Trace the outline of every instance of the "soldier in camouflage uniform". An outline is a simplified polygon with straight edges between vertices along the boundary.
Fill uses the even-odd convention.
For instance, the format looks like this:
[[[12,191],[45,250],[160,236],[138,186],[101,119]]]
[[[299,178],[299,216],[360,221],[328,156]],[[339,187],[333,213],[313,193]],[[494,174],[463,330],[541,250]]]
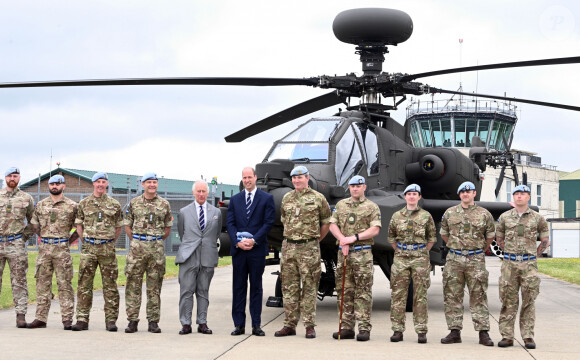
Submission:
[[[499,293],[502,304],[499,321],[499,329],[503,338],[497,345],[501,347],[513,346],[514,326],[519,304],[519,292],[521,288],[522,305],[520,311],[520,331],[526,348],[535,349],[536,345],[534,341],[535,309],[535,300],[539,293],[540,280],[536,260],[549,245],[549,227],[543,216],[527,207],[530,199],[530,188],[525,185],[519,185],[512,191],[515,207],[500,216],[496,236],[498,244],[504,251],[504,257],[501,268],[501,275],[499,279]],[[536,247],[536,239],[540,237],[540,245]]]
[[[494,342],[490,338],[488,332],[490,328],[487,296],[488,280],[488,272],[485,266],[485,251],[494,239],[495,233],[495,227],[492,215],[485,209],[475,204],[476,191],[473,182],[464,182],[459,187],[457,192],[461,199],[461,203],[446,210],[442,218],[440,234],[449,249],[446,264],[443,271],[443,288],[446,320],[450,333],[440,341],[444,344],[461,343],[461,333],[464,309],[463,305],[464,291],[466,284],[469,291],[470,301],[470,309],[475,330],[479,332],[479,344],[486,346],[493,346]]]
[[[52,292],[52,281],[53,273],[56,273],[56,277],[62,322],[65,330],[71,330],[74,310],[74,294],[72,284],[72,280],[74,272],[69,246],[70,232],[74,225],[78,204],[63,195],[65,187],[65,178],[61,175],[53,175],[48,182],[50,196],[44,199],[37,204],[31,223],[36,231],[41,237],[36,265],[36,271],[35,276],[36,280],[37,300],[36,317],[34,321],[28,324],[28,328],[45,328],[51,304]]]
[[[25,315],[27,311],[28,293],[26,274],[28,269],[28,259],[25,244],[26,240],[32,233],[32,226],[26,226],[25,220],[30,221],[34,210],[34,204],[31,196],[17,188],[20,178],[20,172],[18,168],[12,167],[5,172],[6,187],[0,191],[0,292],[1,288],[3,270],[7,261],[10,271],[10,276],[16,315],[16,323],[18,328],[26,328],[27,324],[25,319]]]
[[[142,285],[144,272],[146,273],[147,295],[147,307],[148,331],[154,333],[162,332],[158,325],[160,317],[160,295],[165,268],[164,239],[168,237],[171,231],[172,219],[170,203],[157,195],[158,181],[156,173],[146,173],[141,180],[141,184],[144,190],[143,194],[131,200],[130,204],[126,211],[124,224],[126,233],[131,242],[130,250],[127,256],[125,271],[127,279],[125,291],[126,311],[129,323],[124,332],[133,333],[137,331],[140,308],[142,300]]]
[[[275,333],[276,337],[292,335],[296,334],[295,330],[300,313],[306,330],[306,338],[316,338],[315,329],[316,301],[321,272],[321,260],[319,243],[328,233],[331,213],[329,206],[324,196],[308,187],[309,175],[305,166],[297,166],[290,173],[295,190],[288,193],[284,196],[281,206],[281,219],[284,226],[284,239],[282,247],[281,272],[280,276],[281,280],[285,314],[284,327]]]
[[[119,294],[116,281],[118,277],[118,266],[115,251],[115,241],[121,233],[123,222],[121,207],[118,201],[106,195],[108,183],[108,175],[102,171],[93,175],[92,179],[94,190],[93,194],[80,201],[76,220],[77,230],[82,241],[82,249],[80,262],[77,295],[77,309],[76,313],[77,323],[71,327],[73,331],[88,330],[89,315],[92,306],[93,288],[93,283],[97,266],[100,267],[103,289],[106,331],[117,332],[116,322],[119,311]]]
[[[362,176],[356,175],[349,182],[350,198],[344,199],[337,203],[330,221],[330,230],[337,240],[339,247],[336,272],[335,276],[336,284],[338,314],[341,315],[341,302],[343,303],[342,322],[340,331],[340,339],[353,339],[355,322],[359,320],[357,341],[369,341],[372,327],[371,322],[373,273],[374,269],[373,264],[372,246],[374,242],[373,237],[378,235],[381,225],[381,220],[379,207],[371,201],[365,198],[366,182]],[[342,298],[342,280],[345,270],[344,295],[344,301]],[[332,338],[339,339],[339,333],[335,331]],[[346,268],[344,267],[346,256]]]
[[[391,267],[391,276],[390,281],[392,293],[391,298],[391,318],[393,334],[390,338],[391,342],[398,342],[403,340],[403,333],[405,329],[405,311],[409,285],[411,278],[414,284],[413,305],[413,320],[419,343],[427,343],[426,339],[428,316],[427,307],[428,303],[427,291],[430,286],[430,264],[429,251],[436,241],[436,230],[434,222],[430,214],[417,205],[421,197],[421,189],[419,185],[411,184],[403,192],[407,204],[404,208],[393,214],[389,225],[388,240],[395,251],[394,261]]]

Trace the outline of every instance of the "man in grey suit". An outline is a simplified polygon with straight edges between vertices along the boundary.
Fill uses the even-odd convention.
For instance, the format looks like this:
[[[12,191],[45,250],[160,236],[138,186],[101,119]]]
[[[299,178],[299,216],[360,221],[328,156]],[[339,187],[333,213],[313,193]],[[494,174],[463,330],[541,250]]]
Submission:
[[[182,327],[179,334],[184,335],[192,332],[192,322],[193,294],[196,293],[197,303],[197,317],[196,321],[198,325],[197,332],[205,334],[212,334],[212,330],[207,327],[207,316],[209,288],[214,272],[214,268],[218,263],[218,253],[217,242],[222,226],[221,212],[217,208],[206,202],[208,194],[208,184],[204,181],[196,181],[193,186],[193,194],[196,200],[191,204],[181,209],[178,216],[178,232],[181,242],[175,261],[179,266],[179,272],[178,276],[180,287],[179,314]]]

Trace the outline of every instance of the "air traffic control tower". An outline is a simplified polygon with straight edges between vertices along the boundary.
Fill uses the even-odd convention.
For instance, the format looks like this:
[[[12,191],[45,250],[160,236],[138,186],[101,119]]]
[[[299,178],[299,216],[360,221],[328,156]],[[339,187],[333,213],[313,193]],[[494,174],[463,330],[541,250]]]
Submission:
[[[509,142],[517,121],[516,106],[509,103],[492,100],[479,100],[469,97],[461,97],[457,99],[422,101],[412,101],[407,108],[406,125],[407,135],[414,147],[444,147],[467,148],[471,146],[472,137],[477,135],[491,149],[504,150],[505,145],[502,139],[505,133],[505,139]]]
[[[509,145],[517,121],[516,110],[516,105],[506,102],[490,100],[479,100],[472,97],[462,97],[455,99],[424,101],[412,101],[407,108],[406,131],[407,140],[411,142],[415,147],[451,147],[459,149],[464,155],[468,156],[473,136],[479,136],[488,148],[501,151],[505,149],[504,136]],[[541,214],[548,218],[558,217],[559,205],[558,195],[559,191],[559,178],[555,167],[541,163],[541,158],[535,153],[511,148],[519,175],[526,173],[528,184],[532,191],[530,204],[538,206]],[[512,201],[511,191],[516,185],[510,171],[506,171],[504,180],[499,194],[495,196],[495,190],[500,174],[500,168],[495,169],[488,166],[484,174],[485,178],[481,191],[481,201]]]

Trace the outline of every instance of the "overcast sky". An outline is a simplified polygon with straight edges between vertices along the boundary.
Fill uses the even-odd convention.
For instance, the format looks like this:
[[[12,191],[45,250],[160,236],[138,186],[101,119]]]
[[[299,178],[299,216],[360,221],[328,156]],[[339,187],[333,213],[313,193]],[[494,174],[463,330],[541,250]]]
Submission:
[[[460,66],[459,38],[463,38],[461,64],[465,66],[580,55],[580,3],[576,1],[426,1],[256,1],[176,1],[14,1],[0,0],[0,82],[110,78],[234,76],[239,77],[305,77],[362,72],[354,46],[339,42],[332,33],[332,22],[338,12],[355,7],[388,7],[406,11],[414,21],[414,33],[407,42],[390,47],[382,70],[389,72],[415,73]],[[275,141],[309,118],[333,114],[337,108],[326,109],[236,144],[226,144],[223,137],[292,105],[329,92],[307,87],[126,86],[122,87],[0,89],[0,170],[19,165],[25,182],[61,163],[61,167],[135,174],[153,171],[168,178],[191,179],[217,176],[220,182],[238,183],[242,167],[260,162]],[[580,106],[580,64],[466,73],[462,75],[463,91],[518,97]],[[543,162],[567,171],[580,168],[578,145],[580,116],[578,112],[520,104],[518,110],[519,119],[512,147],[537,152]],[[459,74],[418,79],[429,85],[456,91],[459,85]],[[406,103],[391,116],[404,124]]]

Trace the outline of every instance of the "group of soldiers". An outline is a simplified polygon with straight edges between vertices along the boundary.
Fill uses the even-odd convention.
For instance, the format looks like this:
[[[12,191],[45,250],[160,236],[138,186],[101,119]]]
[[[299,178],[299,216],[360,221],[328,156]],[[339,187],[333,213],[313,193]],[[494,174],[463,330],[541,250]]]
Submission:
[[[65,178],[58,174],[48,180],[50,195],[35,206],[32,197],[17,188],[21,172],[13,166],[5,172],[6,188],[0,190],[0,282],[6,260],[9,264],[18,328],[45,328],[51,301],[52,275],[56,274],[64,330],[88,330],[94,276],[98,266],[102,274],[106,331],[115,331],[119,311],[118,268],[114,244],[124,227],[132,241],[126,264],[126,311],[129,322],[125,332],[136,333],[139,320],[143,274],[147,276],[147,315],[149,332],[159,333],[160,294],[165,267],[163,241],[170,233],[173,220],[169,203],[157,195],[158,179],[155,173],[145,174],[141,180],[144,193],[131,201],[124,217],[120,203],[106,195],[108,175],[101,171],[92,177],[94,192],[78,204],[64,196]],[[357,175],[349,180],[350,197],[339,201],[332,212],[325,197],[308,186],[309,174],[307,167],[297,166],[290,172],[294,189],[284,196],[281,206],[281,220],[284,226],[280,275],[285,315],[283,328],[275,333],[276,337],[295,335],[300,316],[306,329],[306,338],[315,338],[316,296],[321,273],[320,242],[330,231],[339,245],[336,278],[337,304],[340,324],[339,331],[331,335],[336,339],[355,339],[355,325],[358,320],[357,341],[369,341],[372,327],[371,322],[373,271],[372,245],[381,228],[381,215],[378,205],[365,198],[366,182],[364,177]],[[470,308],[475,330],[479,332],[479,343],[486,346],[494,345],[488,334],[490,328],[487,301],[488,275],[485,265],[485,252],[494,237],[504,252],[499,286],[502,305],[499,322],[501,336],[500,347],[512,346],[520,289],[522,294],[520,329],[526,348],[534,348],[535,300],[540,290],[536,259],[549,245],[547,223],[543,217],[527,207],[531,190],[524,184],[513,189],[515,207],[501,215],[497,227],[490,212],[474,203],[476,192],[474,184],[465,181],[457,190],[461,203],[448,209],[442,217],[440,234],[449,249],[443,280],[445,315],[450,334],[440,340],[444,344],[460,343],[463,318],[463,298],[466,285],[470,295]],[[405,310],[410,280],[414,283],[413,320],[419,343],[427,343],[427,290],[430,285],[429,251],[436,242],[436,226],[430,214],[419,207],[421,187],[411,183],[402,193],[407,205],[392,216],[388,231],[388,240],[395,251],[391,272],[392,303],[391,308],[392,342],[402,341],[405,328]],[[38,303],[35,320],[28,324],[25,319],[28,297],[26,279],[28,263],[24,240],[35,233],[41,237],[35,273]],[[74,297],[71,281],[74,273],[68,244],[78,238],[82,241],[77,297],[76,324],[73,325]],[[542,241],[536,249],[536,238]]]
[[[137,331],[141,301],[143,274],[147,275],[147,306],[148,332],[161,333],[158,323],[160,316],[160,292],[165,269],[165,254],[162,240],[169,236],[172,224],[172,217],[169,202],[157,195],[158,179],[155,173],[147,173],[140,179],[145,192],[131,201],[124,217],[120,203],[107,195],[108,175],[102,171],[92,176],[93,194],[77,203],[64,196],[65,178],[61,175],[54,175],[48,180],[49,196],[34,206],[32,197],[17,187],[20,180],[20,170],[12,166],[5,173],[6,187],[0,191],[0,282],[6,260],[9,265],[16,315],[16,325],[20,328],[46,328],[52,297],[52,276],[56,274],[62,322],[65,330],[81,331],[89,329],[89,318],[93,296],[93,283],[98,266],[100,269],[103,287],[105,320],[106,331],[118,331],[116,324],[119,315],[118,266],[115,250],[115,241],[121,233],[123,225],[129,238],[133,239],[126,263],[125,272],[127,276],[126,293],[126,311],[129,323],[124,332],[131,333]],[[24,240],[37,233],[40,241],[35,273],[37,297],[37,306],[35,320],[28,324],[25,319],[28,297],[26,274],[29,264]],[[72,283],[74,271],[69,245],[78,238],[82,242],[77,293],[76,322],[73,326],[74,298]]]
[[[300,313],[306,330],[306,339],[315,337],[316,292],[320,274],[320,253],[318,244],[330,230],[339,245],[337,266],[335,274],[339,324],[339,331],[333,334],[334,339],[355,339],[355,322],[358,322],[357,341],[370,340],[371,322],[373,271],[372,245],[381,228],[381,216],[379,206],[365,198],[366,182],[364,177],[356,175],[349,180],[350,197],[339,201],[332,212],[324,196],[308,187],[309,174],[305,166],[297,166],[291,173],[294,190],[286,194],[282,202],[281,214],[284,227],[284,239],[282,247],[281,278],[285,314],[284,327],[275,336],[294,335]],[[441,222],[440,234],[449,250],[443,277],[445,316],[450,333],[440,341],[444,344],[461,343],[464,289],[467,285],[470,296],[470,308],[475,330],[479,332],[479,343],[485,346],[495,345],[489,336],[489,314],[487,302],[488,272],[485,266],[485,251],[495,237],[505,253],[499,281],[502,306],[499,321],[501,337],[498,347],[513,346],[514,328],[518,307],[520,287],[522,294],[520,326],[526,349],[535,349],[534,334],[535,313],[534,302],[539,292],[539,279],[536,259],[549,245],[547,223],[543,217],[528,207],[530,188],[523,184],[513,189],[515,207],[501,215],[497,227],[490,212],[475,204],[476,192],[473,182],[463,182],[457,190],[461,203],[446,210]],[[429,251],[437,240],[435,223],[429,213],[418,206],[422,190],[418,184],[410,184],[402,193],[407,205],[394,214],[389,223],[388,240],[395,251],[391,272],[391,318],[393,334],[389,339],[393,342],[402,341],[405,328],[405,311],[410,280],[414,283],[413,306],[413,320],[419,343],[427,343],[428,302],[426,293],[430,285],[430,266]],[[536,246],[537,237],[542,241]]]

